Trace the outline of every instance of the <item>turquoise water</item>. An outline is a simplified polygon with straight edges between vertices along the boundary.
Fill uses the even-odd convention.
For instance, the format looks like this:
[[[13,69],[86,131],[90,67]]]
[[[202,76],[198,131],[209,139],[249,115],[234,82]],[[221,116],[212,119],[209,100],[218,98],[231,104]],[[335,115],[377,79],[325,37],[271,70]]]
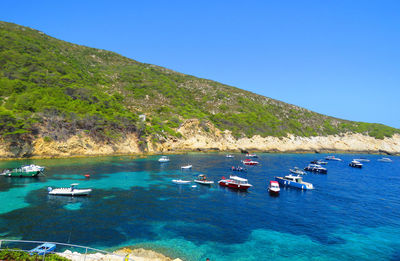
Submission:
[[[275,176],[287,174],[289,168],[294,166],[305,167],[310,160],[327,155],[309,154],[260,154],[261,166],[249,167],[248,173],[234,173],[246,178],[254,186],[247,192],[240,192],[215,185],[211,187],[172,184],[171,180],[176,178],[191,179],[203,172],[216,181],[231,174],[229,167],[239,164],[242,155],[236,154],[234,159],[227,159],[221,154],[170,155],[171,163],[160,164],[155,156],[142,159],[119,157],[10,161],[0,162],[0,168],[8,168],[33,163],[46,166],[45,176],[36,179],[0,177],[0,238],[53,241],[83,245],[110,250],[124,246],[130,246],[151,248],[173,257],[180,257],[186,260],[203,260],[207,257],[214,260],[400,260],[400,159],[392,156],[393,163],[384,163],[376,161],[381,156],[367,155],[371,162],[365,163],[363,169],[349,168],[348,163],[359,155],[335,155],[342,158],[343,162],[329,161],[327,175],[307,174],[303,180],[313,183],[316,189],[309,192],[284,187],[278,197],[270,197],[267,191],[267,182]],[[47,195],[47,187],[67,186],[72,183],[80,183],[80,187],[94,189],[90,197],[60,197]],[[189,163],[194,165],[191,171],[181,171],[180,166]],[[84,174],[90,174],[91,178],[85,178]]]

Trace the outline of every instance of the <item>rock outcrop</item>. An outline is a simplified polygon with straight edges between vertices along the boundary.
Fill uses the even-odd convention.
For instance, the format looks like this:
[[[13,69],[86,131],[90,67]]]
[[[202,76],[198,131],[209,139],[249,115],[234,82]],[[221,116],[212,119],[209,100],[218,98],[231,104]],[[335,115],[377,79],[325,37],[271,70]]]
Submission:
[[[28,150],[29,154],[21,155],[17,156],[40,157],[62,157],[85,156],[118,155],[125,154],[160,153],[176,153],[188,151],[236,151],[240,152],[247,151],[276,152],[309,152],[313,153],[326,152],[380,153],[385,154],[400,155],[400,135],[396,134],[389,138],[379,139],[366,135],[351,133],[327,136],[300,137],[291,135],[287,137],[262,137],[257,135],[250,138],[242,138],[236,139],[228,130],[222,131],[217,128],[210,122],[202,123],[196,119],[192,119],[184,122],[176,131],[180,133],[183,137],[179,138],[174,137],[166,138],[161,142],[156,143],[148,142],[148,151],[143,151],[140,149],[138,136],[134,134],[126,135],[126,137],[117,142],[97,142],[87,135],[79,135],[73,136],[64,141],[47,141],[42,138],[34,139],[30,148],[23,148],[23,152]],[[2,146],[0,146],[0,157],[5,158],[15,158],[16,153],[8,148],[15,149],[15,145],[2,142]]]

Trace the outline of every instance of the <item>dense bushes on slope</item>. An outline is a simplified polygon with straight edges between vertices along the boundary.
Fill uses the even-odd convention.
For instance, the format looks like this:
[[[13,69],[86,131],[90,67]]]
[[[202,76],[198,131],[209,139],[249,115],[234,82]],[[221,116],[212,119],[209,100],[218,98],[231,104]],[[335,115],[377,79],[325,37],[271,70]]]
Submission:
[[[391,136],[400,130],[382,125],[347,121],[326,116],[298,107],[215,82],[175,72],[164,68],[135,61],[111,52],[77,45],[58,40],[32,29],[0,21],[0,135],[14,137],[24,135],[34,135],[45,136],[51,139],[63,139],[83,131],[100,140],[114,140],[123,137],[124,133],[137,132],[142,137],[152,136],[154,142],[159,142],[159,137],[172,136],[180,137],[175,130],[185,119],[196,118],[214,123],[218,128],[231,130],[236,137],[257,135],[266,136],[284,136],[291,134],[302,136],[337,134],[348,132],[358,132],[380,138]],[[138,121],[138,114],[146,114],[148,119],[144,124]]]

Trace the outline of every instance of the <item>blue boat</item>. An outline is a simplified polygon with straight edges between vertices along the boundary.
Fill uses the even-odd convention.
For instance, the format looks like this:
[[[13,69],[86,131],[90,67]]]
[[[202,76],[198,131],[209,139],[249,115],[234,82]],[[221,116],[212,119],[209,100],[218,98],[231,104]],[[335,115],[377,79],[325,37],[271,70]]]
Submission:
[[[39,255],[44,255],[53,252],[54,249],[55,251],[56,245],[52,243],[44,243],[31,250],[28,252],[31,254],[37,253]]]
[[[304,190],[310,190],[314,189],[313,185],[310,183],[304,182],[300,176],[288,175],[287,176],[281,177],[275,177],[275,180],[279,183],[284,186],[288,186],[298,188]]]

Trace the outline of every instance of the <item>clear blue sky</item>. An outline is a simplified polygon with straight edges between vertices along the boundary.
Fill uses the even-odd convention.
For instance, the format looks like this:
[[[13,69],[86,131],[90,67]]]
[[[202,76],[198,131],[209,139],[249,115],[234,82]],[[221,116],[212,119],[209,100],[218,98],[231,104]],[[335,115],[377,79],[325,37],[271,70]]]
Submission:
[[[51,36],[67,41],[92,47],[110,50],[139,61],[163,66],[180,72],[214,80],[309,109],[321,113],[345,119],[381,123],[400,128],[400,1],[369,0],[319,1],[135,1],[81,1],[28,1],[8,0],[1,3],[0,20],[28,26],[42,31]]]

